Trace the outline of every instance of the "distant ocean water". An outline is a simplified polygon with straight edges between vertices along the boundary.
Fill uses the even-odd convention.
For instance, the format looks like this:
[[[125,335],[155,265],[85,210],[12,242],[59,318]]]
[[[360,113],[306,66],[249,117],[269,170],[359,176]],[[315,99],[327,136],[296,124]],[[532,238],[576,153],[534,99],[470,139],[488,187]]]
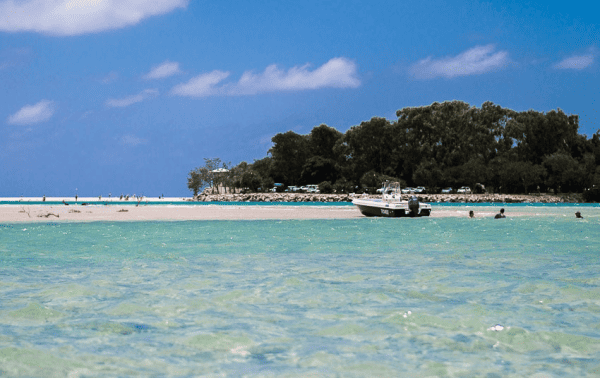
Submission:
[[[572,207],[555,216],[528,215],[497,220],[486,218],[347,219],[343,220],[120,222],[0,224],[0,376],[132,376],[367,377],[419,376],[536,377],[588,377],[600,375],[600,208],[585,208],[583,221],[574,219]]]

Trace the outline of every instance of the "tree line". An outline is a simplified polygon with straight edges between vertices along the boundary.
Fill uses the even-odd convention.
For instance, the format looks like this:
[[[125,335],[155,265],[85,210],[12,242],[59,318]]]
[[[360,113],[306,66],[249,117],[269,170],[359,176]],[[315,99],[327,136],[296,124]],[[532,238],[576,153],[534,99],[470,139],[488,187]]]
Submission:
[[[486,102],[479,108],[460,101],[451,101],[419,107],[409,107],[396,111],[396,121],[375,117],[351,128],[344,133],[323,124],[313,128],[309,134],[303,135],[291,131],[279,133],[272,138],[273,144],[266,157],[249,164],[244,161],[234,167],[217,159],[205,159],[205,166],[192,170],[188,177],[188,188],[197,194],[199,190],[216,179],[230,187],[264,191],[272,188],[274,183],[289,185],[319,184],[323,191],[346,192],[378,187],[386,180],[400,181],[405,186],[423,185],[433,193],[444,187],[469,186],[473,188],[481,184],[491,191],[502,193],[526,193],[534,191],[579,192],[600,187],[600,130],[590,138],[578,133],[578,115],[566,115],[560,108],[545,113],[532,110],[519,112]],[[217,177],[210,172],[217,166],[228,169],[228,173]]]

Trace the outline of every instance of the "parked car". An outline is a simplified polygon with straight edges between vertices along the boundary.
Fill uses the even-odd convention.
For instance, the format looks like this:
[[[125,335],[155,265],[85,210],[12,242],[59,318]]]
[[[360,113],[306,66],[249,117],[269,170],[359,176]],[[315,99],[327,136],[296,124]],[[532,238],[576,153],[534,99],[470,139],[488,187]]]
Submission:
[[[442,189],[441,192],[443,194],[448,194],[452,193],[453,189],[452,187],[447,187],[449,188]]]
[[[290,186],[284,191],[287,192],[297,192],[301,190],[301,188],[299,187],[294,186]]]
[[[415,189],[410,187],[406,187],[406,188],[401,189],[401,193],[404,194],[411,194],[415,192]]]
[[[309,193],[320,193],[320,191],[318,185],[306,185],[305,190]]]
[[[457,193],[466,194],[471,194],[472,192],[470,188],[471,187],[463,186],[457,190]]]
[[[427,193],[426,192],[426,188],[422,186],[417,186],[419,187],[414,188],[414,193],[423,194]]]

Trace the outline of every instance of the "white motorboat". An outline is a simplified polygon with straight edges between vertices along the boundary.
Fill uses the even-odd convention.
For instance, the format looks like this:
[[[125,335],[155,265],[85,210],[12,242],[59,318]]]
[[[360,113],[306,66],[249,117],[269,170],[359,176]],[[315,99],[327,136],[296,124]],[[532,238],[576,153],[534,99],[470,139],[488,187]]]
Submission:
[[[366,216],[397,217],[406,217],[429,216],[431,212],[431,205],[419,202],[417,196],[412,196],[407,200],[402,200],[401,188],[399,182],[385,182],[381,199],[359,198],[353,200],[352,203],[357,206],[362,214]]]

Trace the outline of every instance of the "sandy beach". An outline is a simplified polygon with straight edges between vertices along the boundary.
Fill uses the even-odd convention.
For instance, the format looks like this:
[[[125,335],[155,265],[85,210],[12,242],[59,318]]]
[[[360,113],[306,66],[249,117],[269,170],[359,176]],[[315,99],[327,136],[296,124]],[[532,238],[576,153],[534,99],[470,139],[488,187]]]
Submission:
[[[338,219],[365,218],[356,207],[350,204],[346,206],[316,205],[305,206],[299,205],[239,204],[199,203],[187,198],[179,198],[145,199],[136,206],[137,201],[132,199],[127,201],[116,198],[102,198],[99,204],[99,197],[79,197],[77,203],[73,197],[48,197],[43,205],[41,197],[15,198],[0,198],[0,223],[25,222],[66,222],[117,221],[173,221],[196,220],[253,220],[270,219],[274,220],[301,219]],[[470,210],[475,211],[475,218],[493,217],[504,204],[499,203],[492,206],[482,206],[471,203],[449,206],[439,203],[431,203],[433,208],[430,218],[459,217],[467,217]],[[574,206],[532,206],[507,207],[507,216],[513,217],[524,216],[572,216],[578,207]],[[600,208],[585,207],[584,214],[594,218],[600,215]]]
[[[86,206],[78,205],[61,206],[57,205],[2,205],[0,209],[0,222],[73,221],[147,221],[158,220],[162,221],[201,220],[243,220],[266,219],[325,219],[354,218],[362,216],[355,208],[349,207],[255,206],[198,205],[194,206],[176,205],[172,206],[168,205],[138,206],[126,205],[122,206],[116,205],[90,205]]]
[[[172,221],[195,220],[244,220],[277,219],[285,220],[292,219],[335,219],[366,218],[353,206],[307,206],[213,205],[151,205],[147,206],[123,205],[68,205],[0,205],[0,223],[27,222],[60,222],[121,221]],[[454,217],[468,217],[469,210],[474,210],[477,217],[492,217],[499,209],[495,207],[471,207],[467,205],[450,207],[434,207],[431,218]],[[537,213],[533,213],[529,210],[521,208],[507,211],[509,216],[538,215],[550,215],[547,210]]]

